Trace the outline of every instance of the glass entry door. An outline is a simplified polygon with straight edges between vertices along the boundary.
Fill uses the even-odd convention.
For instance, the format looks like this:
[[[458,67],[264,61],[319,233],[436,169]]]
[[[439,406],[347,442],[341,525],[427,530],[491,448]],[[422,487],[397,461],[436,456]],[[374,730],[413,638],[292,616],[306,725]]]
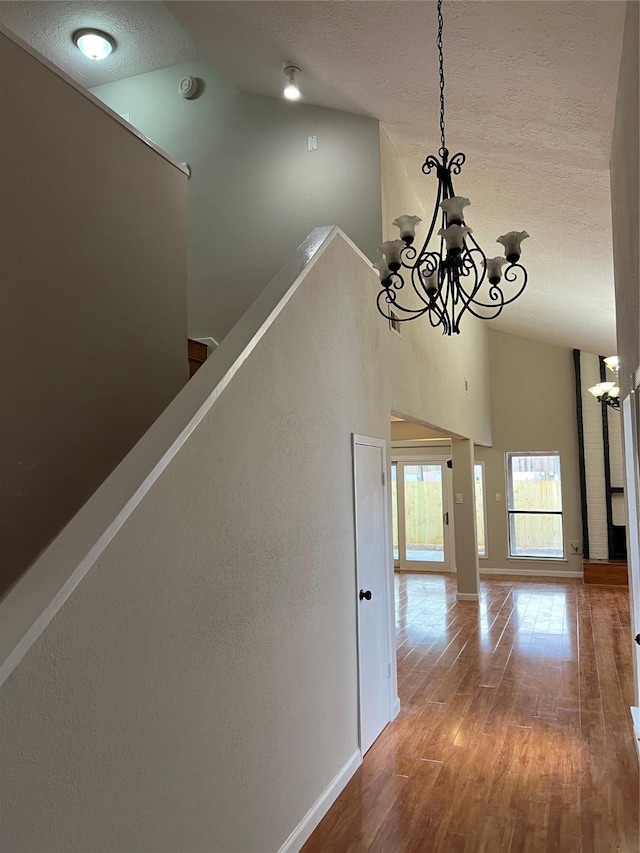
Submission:
[[[448,555],[449,509],[446,462],[399,462],[392,469],[392,491],[396,491],[396,497],[393,501],[394,519],[394,563],[400,569],[422,571],[428,570],[439,571],[449,570]]]

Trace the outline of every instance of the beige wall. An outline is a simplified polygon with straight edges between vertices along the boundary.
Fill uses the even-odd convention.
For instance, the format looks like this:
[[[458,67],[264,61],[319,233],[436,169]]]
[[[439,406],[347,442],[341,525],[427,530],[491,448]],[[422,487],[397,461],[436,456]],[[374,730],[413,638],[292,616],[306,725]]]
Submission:
[[[342,237],[336,237],[210,412],[3,687],[1,714],[5,794],[13,804],[3,817],[5,845],[13,853],[111,851],[263,853],[277,850],[357,748],[355,584],[351,433],[388,437],[390,411],[409,409],[427,423],[445,420],[440,400],[447,387],[450,428],[487,441],[488,394],[471,399],[441,371],[437,356],[443,338],[415,328],[400,340],[374,310],[374,273]],[[461,364],[478,363],[476,339],[462,335],[456,354]],[[203,382],[225,353],[225,341],[195,377]],[[417,381],[411,377],[416,362],[425,365]],[[171,406],[192,392],[190,384]]]
[[[391,437],[392,441],[404,441],[422,439],[446,440],[450,437],[445,433],[430,428],[414,422],[397,422],[391,421]]]
[[[625,24],[611,157],[611,191],[618,354],[621,360],[620,383],[622,400],[630,391],[630,375],[640,367],[640,258],[638,249],[640,237],[639,199],[640,177],[639,161],[640,155],[639,128],[639,5],[637,0],[628,0]]]
[[[582,556],[569,554],[570,542],[581,542],[582,537],[575,396],[575,383],[572,350],[492,330],[489,337],[493,444],[492,448],[476,447],[475,459],[485,463],[487,506],[487,558],[480,561],[481,569],[537,570],[582,572]],[[564,540],[567,562],[525,560],[508,558],[505,463],[505,451],[547,450],[560,452],[564,522]],[[502,501],[496,501],[496,494],[501,494]]]
[[[380,160],[378,122],[374,119],[284,100],[240,93],[202,59],[97,87],[92,92],[119,113],[128,113],[133,124],[179,160],[189,162],[193,172],[189,183],[189,336],[222,338],[235,324],[289,256],[316,225],[338,224],[368,256],[373,257],[381,236],[380,205]],[[187,74],[202,80],[202,93],[192,101],[178,95],[178,81]],[[318,136],[318,150],[308,151],[309,135]]]
[[[399,159],[383,125],[380,125],[380,138],[382,190],[381,198],[382,208],[382,227],[384,240],[399,239],[399,232],[396,226],[392,225],[393,220],[400,215],[417,215],[423,220],[416,230],[416,245],[422,243],[426,236],[427,217],[424,206],[416,196],[409,182],[404,168]],[[416,168],[420,168],[421,164],[416,163]]]
[[[0,158],[1,311],[0,360],[2,450],[1,454],[0,537],[3,543],[1,591],[7,588],[68,521],[169,402],[186,380],[186,176],[53,72],[0,33],[0,125],[3,131]]]

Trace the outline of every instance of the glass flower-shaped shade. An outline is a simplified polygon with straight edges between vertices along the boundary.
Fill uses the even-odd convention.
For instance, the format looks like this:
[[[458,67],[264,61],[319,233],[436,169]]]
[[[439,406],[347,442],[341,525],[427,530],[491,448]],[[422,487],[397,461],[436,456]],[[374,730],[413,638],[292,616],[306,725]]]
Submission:
[[[499,256],[486,260],[486,266],[487,274],[490,284],[495,285],[499,284],[502,276],[502,266],[507,263],[506,258]]]
[[[451,224],[446,229],[440,228],[437,235],[444,237],[448,256],[453,257],[458,256],[463,250],[465,234],[472,233],[472,229],[464,225]]]
[[[454,196],[444,200],[440,204],[440,206],[447,216],[447,222],[449,225],[456,224],[462,224],[464,217],[463,209],[471,204],[469,198]]]
[[[404,247],[405,249],[405,243],[401,240],[383,242],[378,248],[379,253],[382,254],[389,268],[392,272],[396,272],[400,269],[401,263],[401,252]]]
[[[497,242],[502,244],[505,249],[505,255],[508,262],[512,264],[517,262],[521,255],[521,245],[522,241],[530,236],[526,231],[517,232],[512,231],[497,238]]]
[[[437,295],[439,289],[438,272],[437,268],[434,272],[424,278],[424,284],[425,290],[428,296],[432,299]]]
[[[410,245],[414,242],[415,236],[415,227],[422,221],[419,216],[403,215],[394,220],[392,224],[400,229],[400,236],[406,245]]]
[[[619,396],[619,388],[617,388],[614,382],[601,382],[596,385],[588,388],[589,393],[598,399],[606,393],[609,396]],[[617,394],[611,393],[616,389]]]
[[[372,265],[378,273],[380,277],[380,281],[383,283],[388,280],[391,274],[391,270],[389,268],[385,259],[381,259]]]
[[[603,360],[605,364],[617,377],[619,370],[619,358],[617,355],[615,356],[608,357]]]

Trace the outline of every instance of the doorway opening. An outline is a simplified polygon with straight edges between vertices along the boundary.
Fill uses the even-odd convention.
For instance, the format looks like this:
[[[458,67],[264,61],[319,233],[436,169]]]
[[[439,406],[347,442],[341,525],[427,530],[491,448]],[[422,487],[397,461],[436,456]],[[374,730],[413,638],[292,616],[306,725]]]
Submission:
[[[453,516],[450,461],[451,453],[450,436],[442,431],[393,415],[391,425],[391,489],[394,568],[399,571],[424,572],[446,572],[455,570],[452,528]]]

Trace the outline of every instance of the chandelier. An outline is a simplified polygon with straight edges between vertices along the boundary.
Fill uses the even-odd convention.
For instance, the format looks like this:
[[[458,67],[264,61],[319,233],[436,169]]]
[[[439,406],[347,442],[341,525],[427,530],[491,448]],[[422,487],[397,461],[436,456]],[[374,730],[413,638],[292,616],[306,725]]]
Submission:
[[[616,381],[602,381],[587,390],[602,404],[607,405],[616,410],[620,410],[620,391],[617,380],[619,369],[619,360],[618,356],[611,356],[604,359],[605,365],[616,375]]]
[[[461,317],[467,312],[481,319],[494,319],[525,290],[528,276],[520,261],[522,241],[529,236],[526,231],[512,231],[496,239],[504,248],[504,255],[488,259],[472,235],[472,230],[465,222],[464,208],[470,205],[470,199],[455,195],[452,176],[459,175],[466,158],[462,152],[450,156],[445,137],[444,74],[442,40],[443,25],[442,0],[437,1],[438,24],[437,45],[439,57],[440,111],[440,133],[441,145],[438,155],[429,154],[421,168],[426,176],[435,170],[438,182],[433,212],[426,239],[420,251],[414,246],[415,228],[422,220],[416,216],[401,215],[392,223],[400,229],[400,239],[383,242],[378,251],[384,257],[374,265],[380,276],[381,289],[377,297],[377,308],[391,322],[405,322],[427,315],[432,327],[441,326],[444,335],[459,334]],[[439,217],[441,226],[435,235],[441,239],[430,248]]]

